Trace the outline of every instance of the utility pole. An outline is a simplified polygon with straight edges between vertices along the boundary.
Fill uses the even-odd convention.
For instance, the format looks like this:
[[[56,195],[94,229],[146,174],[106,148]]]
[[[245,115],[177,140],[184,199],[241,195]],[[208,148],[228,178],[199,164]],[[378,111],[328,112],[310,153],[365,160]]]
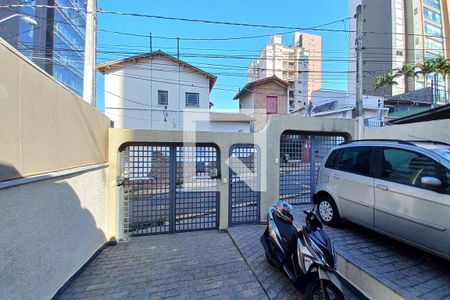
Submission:
[[[363,103],[362,98],[363,90],[362,81],[363,77],[362,66],[363,35],[362,24],[363,17],[362,16],[362,5],[358,5],[355,17],[356,19],[356,43],[355,47],[356,55],[356,117],[363,117],[364,112],[363,111]]]
[[[150,52],[153,52],[153,47],[152,38],[152,34],[150,31]]]
[[[85,44],[84,67],[83,90],[83,99],[90,104],[94,106],[96,105],[95,89],[96,83],[96,0],[86,0],[86,23]]]

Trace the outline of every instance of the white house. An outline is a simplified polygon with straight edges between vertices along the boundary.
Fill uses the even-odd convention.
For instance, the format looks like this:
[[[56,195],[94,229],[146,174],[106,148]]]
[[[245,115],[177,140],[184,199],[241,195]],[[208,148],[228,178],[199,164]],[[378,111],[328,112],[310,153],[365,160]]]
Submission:
[[[211,130],[211,128],[221,128],[216,121],[213,127],[207,124],[210,119],[209,112],[210,103],[209,96],[217,77],[165,53],[161,50],[149,53],[109,62],[98,65],[96,69],[105,75],[105,113],[114,123],[114,127],[119,128],[165,130]],[[242,129],[242,124],[237,124],[235,129],[228,123],[222,127],[236,132]]]

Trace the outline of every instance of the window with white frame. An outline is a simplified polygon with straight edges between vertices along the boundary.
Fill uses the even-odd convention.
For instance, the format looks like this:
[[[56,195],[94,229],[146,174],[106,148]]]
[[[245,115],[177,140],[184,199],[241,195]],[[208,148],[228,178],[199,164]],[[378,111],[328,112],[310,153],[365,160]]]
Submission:
[[[199,107],[199,93],[196,93],[186,92],[186,101],[185,103],[186,107]]]
[[[158,90],[158,104],[161,105],[168,105],[168,91],[164,90]]]

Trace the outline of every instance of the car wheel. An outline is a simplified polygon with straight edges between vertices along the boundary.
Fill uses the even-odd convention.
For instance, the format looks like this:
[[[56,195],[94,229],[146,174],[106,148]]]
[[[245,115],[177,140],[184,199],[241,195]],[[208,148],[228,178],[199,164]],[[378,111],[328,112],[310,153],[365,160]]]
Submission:
[[[336,205],[333,199],[329,196],[322,196],[319,198],[318,205],[318,213],[321,220],[324,224],[331,226],[335,226],[339,225],[340,221],[340,218],[338,210]]]

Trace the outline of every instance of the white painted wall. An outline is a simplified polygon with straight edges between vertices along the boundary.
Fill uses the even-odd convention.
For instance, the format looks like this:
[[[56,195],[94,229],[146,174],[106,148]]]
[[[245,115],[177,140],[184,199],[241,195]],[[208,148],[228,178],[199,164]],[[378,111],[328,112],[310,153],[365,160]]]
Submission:
[[[248,93],[238,101],[240,101],[240,112],[241,112],[251,117],[254,115],[254,109],[255,105],[254,100],[253,93]]]
[[[107,218],[108,205],[107,180],[107,169],[103,168],[98,170],[86,172],[0,189],[0,196],[2,207],[0,215],[2,223],[0,230],[2,241],[0,249],[0,299],[50,299],[64,284],[108,239]]]
[[[135,63],[131,62],[123,64],[120,69],[105,72],[105,113],[114,123],[114,127],[119,128],[166,130],[182,130],[184,126],[183,121],[183,113],[189,112],[200,119],[206,119],[209,108],[209,79],[199,73],[186,69],[171,61],[161,58],[156,58]],[[199,108],[194,108],[185,106],[186,92],[199,93]],[[168,103],[167,107],[158,104],[158,90],[168,90]]]
[[[202,122],[197,122],[196,125],[198,129],[198,131],[202,131],[225,132],[242,132],[249,133],[250,131],[250,121],[246,122],[235,122],[215,121],[213,122],[209,121],[206,121]]]

